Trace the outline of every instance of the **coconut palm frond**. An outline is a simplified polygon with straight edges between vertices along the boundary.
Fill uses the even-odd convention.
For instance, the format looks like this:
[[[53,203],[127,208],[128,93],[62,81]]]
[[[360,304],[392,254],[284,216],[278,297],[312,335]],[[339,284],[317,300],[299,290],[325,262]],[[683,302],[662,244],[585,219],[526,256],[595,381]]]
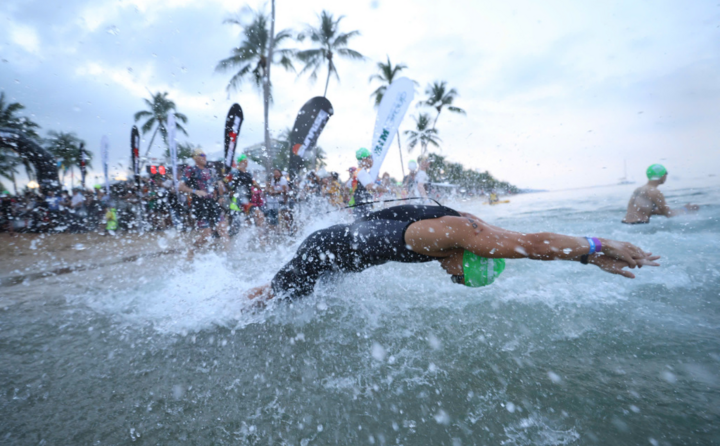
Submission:
[[[336,19],[324,9],[318,16],[319,22],[317,26],[307,25],[305,31],[298,35],[298,40],[303,41],[306,37],[314,44],[314,48],[297,52],[296,57],[305,64],[299,75],[309,72],[311,82],[316,80],[318,70],[326,65],[328,70],[324,96],[326,96],[330,78],[333,73],[339,81],[339,74],[333,57],[357,60],[363,60],[365,57],[357,51],[347,48],[349,40],[359,35],[359,31],[352,31],[345,33],[339,33],[339,24],[344,16],[340,16]]]
[[[141,130],[143,134],[144,134],[150,131],[153,127],[155,125],[156,119],[157,118],[153,117],[152,118],[148,120],[142,125]]]

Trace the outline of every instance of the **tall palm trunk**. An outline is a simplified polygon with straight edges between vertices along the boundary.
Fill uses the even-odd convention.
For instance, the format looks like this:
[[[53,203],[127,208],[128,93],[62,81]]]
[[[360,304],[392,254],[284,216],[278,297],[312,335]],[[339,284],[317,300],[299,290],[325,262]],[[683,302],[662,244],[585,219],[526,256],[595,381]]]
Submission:
[[[438,109],[438,112],[434,121],[433,126],[432,128],[435,129],[437,121],[438,121],[440,115],[441,109]]]
[[[148,146],[148,147],[144,156],[144,158],[147,158],[148,155],[155,137],[160,127],[160,123],[158,123],[158,125],[155,130],[151,138],[150,143]]]
[[[11,171],[11,178],[13,183],[14,191],[15,196],[19,195],[18,194],[17,190],[16,179],[14,174],[15,173]]]
[[[333,53],[329,52],[328,61],[328,73],[324,92],[323,97],[326,97],[331,73],[332,54]]]
[[[264,70],[265,78],[263,88],[264,110],[264,119],[265,127],[264,132],[266,152],[266,159],[265,166],[267,175],[271,173],[270,169],[272,165],[271,152],[271,143],[269,127],[269,110],[270,90],[271,86],[270,81],[270,74],[273,57],[274,43],[275,11],[275,0],[272,0],[271,7],[271,17],[270,32],[268,46],[268,55],[266,65]]]
[[[399,130],[397,132],[397,138],[400,156],[402,173],[404,180],[405,175],[404,168],[404,163],[402,153],[400,137]]]

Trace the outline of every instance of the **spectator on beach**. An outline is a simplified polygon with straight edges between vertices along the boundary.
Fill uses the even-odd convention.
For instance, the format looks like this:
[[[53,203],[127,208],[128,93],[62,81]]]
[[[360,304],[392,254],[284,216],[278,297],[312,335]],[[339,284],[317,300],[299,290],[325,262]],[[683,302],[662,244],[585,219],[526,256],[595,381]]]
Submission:
[[[80,189],[76,188],[75,190],[74,188],[74,194],[72,197],[70,205],[71,205],[71,209],[77,212],[81,209],[84,204],[85,199]]]
[[[285,177],[283,177],[280,169],[275,168],[273,171],[272,176],[267,184],[265,192],[266,197],[265,214],[268,224],[272,226],[277,226],[279,223],[279,216],[284,210],[286,204],[288,188],[288,183]]]
[[[60,210],[63,211],[67,210],[71,208],[71,198],[68,191],[66,190],[62,190],[60,196],[60,206],[61,206]]]
[[[249,203],[243,206],[243,211],[245,215],[253,221],[256,227],[261,228],[265,228],[265,215],[262,210],[265,206],[266,203],[263,195],[263,191],[257,183],[253,182],[251,189],[251,197]]]
[[[50,224],[50,228],[57,226],[60,222],[61,218],[60,211],[60,197],[56,196],[54,190],[50,190],[45,197],[45,205],[47,208],[48,217]]]
[[[342,207],[344,203],[341,184],[339,182],[339,174],[336,172],[331,172],[327,177],[323,178],[323,187],[322,191],[323,195],[333,207]]]
[[[412,194],[415,188],[415,178],[417,171],[418,166],[416,160],[410,160],[408,163],[409,173],[403,179],[402,185],[405,190]]]
[[[50,190],[47,195],[45,199],[47,206],[48,211],[55,213],[59,213],[60,209],[61,198],[56,196],[54,190]]]
[[[426,172],[431,162],[428,156],[420,159],[418,165],[419,169],[415,175],[414,182],[415,189],[414,190],[412,196],[419,197],[426,199],[428,198],[428,194],[429,178]]]

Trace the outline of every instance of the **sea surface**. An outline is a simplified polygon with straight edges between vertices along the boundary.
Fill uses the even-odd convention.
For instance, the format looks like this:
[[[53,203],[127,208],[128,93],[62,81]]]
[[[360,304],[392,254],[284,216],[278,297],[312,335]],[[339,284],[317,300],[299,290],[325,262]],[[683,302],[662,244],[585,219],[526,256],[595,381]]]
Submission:
[[[505,273],[491,286],[475,290],[453,284],[438,264],[387,264],[322,285],[308,298],[292,302],[273,302],[264,310],[249,306],[242,292],[267,282],[292,255],[301,237],[271,249],[260,247],[252,233],[239,234],[228,257],[209,251],[189,263],[170,255],[0,287],[0,445],[100,444],[285,445],[720,445],[720,180],[671,180],[662,188],[673,207],[692,202],[703,206],[698,214],[669,219],[655,217],[649,225],[630,226],[619,224],[635,184],[514,196],[508,205],[488,206],[476,201],[453,201],[446,204],[473,213],[495,225],[524,232],[546,231],[629,241],[661,256],[662,267],[638,270],[634,281],[573,262],[509,261]],[[319,214],[302,229],[302,236],[343,219],[341,213]],[[158,249],[174,243],[170,235]]]

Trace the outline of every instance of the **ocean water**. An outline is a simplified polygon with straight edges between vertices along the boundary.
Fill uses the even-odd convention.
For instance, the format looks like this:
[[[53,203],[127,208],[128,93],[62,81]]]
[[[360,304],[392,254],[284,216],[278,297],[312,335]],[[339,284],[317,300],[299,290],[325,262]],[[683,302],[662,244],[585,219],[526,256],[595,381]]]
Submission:
[[[620,224],[633,185],[520,195],[508,204],[490,207],[471,200],[446,203],[500,226],[525,232],[548,231],[629,241],[662,256],[660,268],[642,268],[633,281],[573,262],[509,261],[505,273],[489,288],[471,289],[452,284],[438,264],[387,264],[322,285],[308,298],[293,302],[273,302],[265,309],[252,308],[242,297],[243,291],[266,282],[291,257],[300,239],[269,249],[259,248],[252,233],[238,235],[228,258],[212,253],[200,254],[191,265],[169,255],[0,288],[0,444],[203,444],[300,445],[320,444],[375,445],[720,445],[720,184],[712,179],[671,181],[663,189],[669,202],[677,206],[690,201],[702,205],[700,213],[671,219],[655,217],[650,225],[628,226]],[[302,230],[304,235],[342,219],[341,214],[320,214]]]

